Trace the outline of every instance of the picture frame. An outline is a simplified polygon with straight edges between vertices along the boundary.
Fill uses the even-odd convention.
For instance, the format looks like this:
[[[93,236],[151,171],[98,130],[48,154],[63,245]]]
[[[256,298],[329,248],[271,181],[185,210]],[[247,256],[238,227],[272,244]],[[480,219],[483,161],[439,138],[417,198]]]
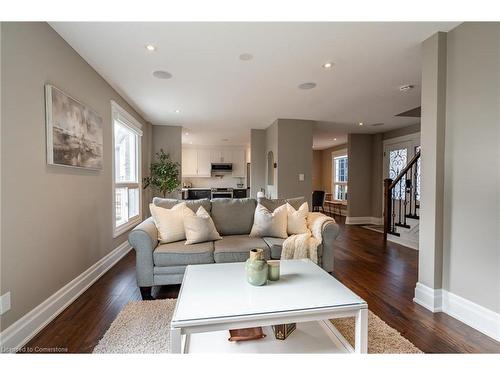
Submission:
[[[103,119],[99,114],[83,103],[50,84],[46,84],[45,88],[47,159],[47,164],[93,170],[102,170],[103,166]]]

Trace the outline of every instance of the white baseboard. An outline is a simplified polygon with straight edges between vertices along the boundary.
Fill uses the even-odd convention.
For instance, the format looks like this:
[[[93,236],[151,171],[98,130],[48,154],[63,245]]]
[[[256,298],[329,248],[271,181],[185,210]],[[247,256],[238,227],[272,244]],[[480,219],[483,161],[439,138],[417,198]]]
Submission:
[[[85,271],[56,292],[43,302],[0,333],[0,352],[15,352],[30,340],[77,298],[94,283],[106,272],[129,252],[132,249],[128,242],[124,242]]]
[[[363,225],[367,224],[378,225],[382,225],[383,223],[383,219],[381,216],[380,218],[376,217],[353,217],[347,216],[345,222],[346,225]]]
[[[443,289],[442,311],[477,330],[500,342],[500,314],[486,308],[471,301]]]
[[[433,312],[443,312],[479,331],[488,336],[500,342],[500,314],[488,309],[473,302],[448,291],[441,289],[432,289],[418,282],[415,289],[415,296],[414,301]]]
[[[405,236],[400,236],[400,237],[389,234],[388,233],[387,240],[410,248],[415,250],[419,250],[419,246],[418,241],[415,241],[409,238],[403,237]]]
[[[421,283],[417,282],[415,290],[415,296],[413,301],[421,305],[429,310],[433,312],[442,312],[442,289],[433,289]]]

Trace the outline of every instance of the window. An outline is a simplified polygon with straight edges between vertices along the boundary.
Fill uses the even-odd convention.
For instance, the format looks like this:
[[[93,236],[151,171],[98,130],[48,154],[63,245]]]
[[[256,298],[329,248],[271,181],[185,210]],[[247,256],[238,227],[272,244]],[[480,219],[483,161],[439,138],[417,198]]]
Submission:
[[[141,188],[140,183],[141,179],[140,166],[140,138],[142,134],[139,123],[131,116],[120,107],[116,103],[112,102],[113,140],[113,207],[114,235],[115,237],[123,233],[141,221]]]
[[[344,155],[334,156],[333,159],[333,200],[346,201],[347,197],[348,165],[348,159],[347,155],[343,154]]]
[[[407,148],[403,148],[399,149],[389,150],[389,178],[393,180],[397,177],[402,170],[406,167],[407,163]],[[406,196],[405,190],[406,188],[406,176],[403,176],[399,182],[396,185],[393,191],[393,198],[400,200],[405,200]]]

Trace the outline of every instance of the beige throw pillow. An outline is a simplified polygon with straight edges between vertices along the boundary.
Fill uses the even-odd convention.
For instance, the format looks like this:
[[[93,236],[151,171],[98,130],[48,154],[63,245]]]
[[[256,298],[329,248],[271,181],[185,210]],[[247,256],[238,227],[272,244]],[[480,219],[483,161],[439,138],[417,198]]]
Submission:
[[[186,235],[186,245],[209,241],[219,240],[222,238],[219,234],[212,219],[203,206],[200,206],[195,215],[192,210],[188,209],[191,213],[184,215],[184,227]]]
[[[290,203],[286,203],[287,209],[287,229],[288,235],[300,234],[307,233],[308,229],[307,223],[307,219],[309,208],[307,202],[304,202],[297,211]]]
[[[267,208],[260,204],[258,204],[255,211],[253,226],[249,237],[265,237],[265,236],[281,238],[287,238],[287,212],[286,205],[283,205],[275,209],[272,213]]]
[[[184,227],[184,216],[187,210],[192,211],[187,208],[185,202],[177,204],[170,209],[163,208],[150,204],[151,215],[158,230],[158,240],[162,243],[168,243],[180,241],[186,238]]]

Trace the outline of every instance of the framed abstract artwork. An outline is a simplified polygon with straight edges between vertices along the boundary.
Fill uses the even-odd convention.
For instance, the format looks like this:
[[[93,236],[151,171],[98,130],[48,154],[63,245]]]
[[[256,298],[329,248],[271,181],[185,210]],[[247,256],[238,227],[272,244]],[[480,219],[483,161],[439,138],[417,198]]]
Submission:
[[[47,148],[47,163],[51,165],[57,165],[97,170],[101,170],[103,163],[103,120],[97,113],[84,104],[78,101],[52,85],[45,84]]]

